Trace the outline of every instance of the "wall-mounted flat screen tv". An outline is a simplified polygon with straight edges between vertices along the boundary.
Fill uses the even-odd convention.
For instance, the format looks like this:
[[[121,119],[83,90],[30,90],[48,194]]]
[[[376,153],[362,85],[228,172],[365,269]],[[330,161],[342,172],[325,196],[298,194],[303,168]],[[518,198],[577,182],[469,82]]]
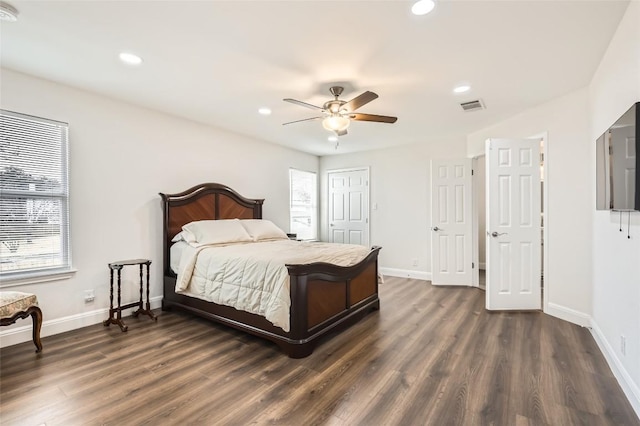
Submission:
[[[640,101],[634,105],[624,114],[602,135],[596,140],[596,179],[597,197],[596,201],[598,210],[608,210],[625,211],[640,210],[640,156],[637,155],[640,151]]]

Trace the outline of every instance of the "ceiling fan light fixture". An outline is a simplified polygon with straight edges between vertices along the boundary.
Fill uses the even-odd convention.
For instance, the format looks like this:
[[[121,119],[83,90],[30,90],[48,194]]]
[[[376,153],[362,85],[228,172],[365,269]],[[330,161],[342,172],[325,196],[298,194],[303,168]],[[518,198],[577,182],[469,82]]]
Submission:
[[[11,5],[7,3],[0,1],[0,20],[10,22],[16,22],[18,19],[18,10]]]
[[[346,130],[350,126],[350,119],[339,114],[332,114],[324,119],[322,122],[323,126],[326,130],[338,132]]]
[[[325,129],[334,133],[336,137],[344,136],[348,134],[347,128],[349,127],[352,120],[357,121],[387,123],[396,123],[397,117],[360,113],[354,112],[361,107],[378,98],[377,94],[370,91],[366,91],[347,102],[339,99],[339,95],[343,92],[343,86],[332,86],[329,91],[336,98],[324,103],[322,107],[297,100],[289,98],[283,98],[284,101],[319,111],[322,115],[283,123],[284,125],[315,120],[322,120],[322,124]]]
[[[419,0],[413,4],[411,10],[413,14],[418,16],[425,15],[431,12],[435,7],[435,0]]]

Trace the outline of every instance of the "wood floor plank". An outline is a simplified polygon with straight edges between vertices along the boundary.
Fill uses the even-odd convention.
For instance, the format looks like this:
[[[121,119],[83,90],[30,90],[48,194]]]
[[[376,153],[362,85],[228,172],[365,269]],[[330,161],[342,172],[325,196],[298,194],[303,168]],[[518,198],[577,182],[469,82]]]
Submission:
[[[31,342],[0,349],[0,425],[250,425],[509,425],[640,425],[636,416],[588,330],[541,313],[487,312],[484,308],[484,292],[473,288],[437,287],[415,279],[387,277],[380,287],[381,307],[350,328],[321,342],[310,357],[295,360],[285,357],[274,344],[182,312],[158,312],[158,323],[142,318],[125,318],[130,331],[123,333],[116,327],[92,326],[43,339],[44,351],[35,355]]]

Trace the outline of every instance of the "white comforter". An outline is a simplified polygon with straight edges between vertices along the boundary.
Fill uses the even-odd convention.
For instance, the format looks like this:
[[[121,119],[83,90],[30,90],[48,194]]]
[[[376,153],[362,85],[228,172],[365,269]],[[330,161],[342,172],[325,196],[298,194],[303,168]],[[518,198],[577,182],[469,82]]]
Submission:
[[[289,313],[290,303],[290,287],[288,271],[284,264],[306,264],[316,262],[325,262],[343,266],[351,266],[363,260],[369,252],[368,248],[359,245],[303,242],[288,240],[278,240],[252,243],[241,243],[225,246],[211,246],[191,247],[182,251],[176,285],[176,292],[263,316],[276,326],[288,332],[290,325]]]

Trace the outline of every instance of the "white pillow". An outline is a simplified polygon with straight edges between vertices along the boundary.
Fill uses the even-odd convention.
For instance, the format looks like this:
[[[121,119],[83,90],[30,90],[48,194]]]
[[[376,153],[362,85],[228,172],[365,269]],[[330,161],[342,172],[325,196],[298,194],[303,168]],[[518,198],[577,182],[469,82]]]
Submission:
[[[184,241],[188,243],[192,243],[197,241],[191,232],[184,230],[174,236],[171,241],[174,242]]]
[[[230,219],[226,220],[207,220],[195,221],[187,224],[182,227],[183,231],[189,233],[193,236],[193,242],[200,244],[198,245],[220,244],[240,242],[248,242],[253,241],[251,237],[243,227],[238,219]]]
[[[272,222],[268,220],[258,219],[244,219],[240,221],[250,236],[252,237],[253,241],[257,241],[275,239],[289,239],[286,233]]]

